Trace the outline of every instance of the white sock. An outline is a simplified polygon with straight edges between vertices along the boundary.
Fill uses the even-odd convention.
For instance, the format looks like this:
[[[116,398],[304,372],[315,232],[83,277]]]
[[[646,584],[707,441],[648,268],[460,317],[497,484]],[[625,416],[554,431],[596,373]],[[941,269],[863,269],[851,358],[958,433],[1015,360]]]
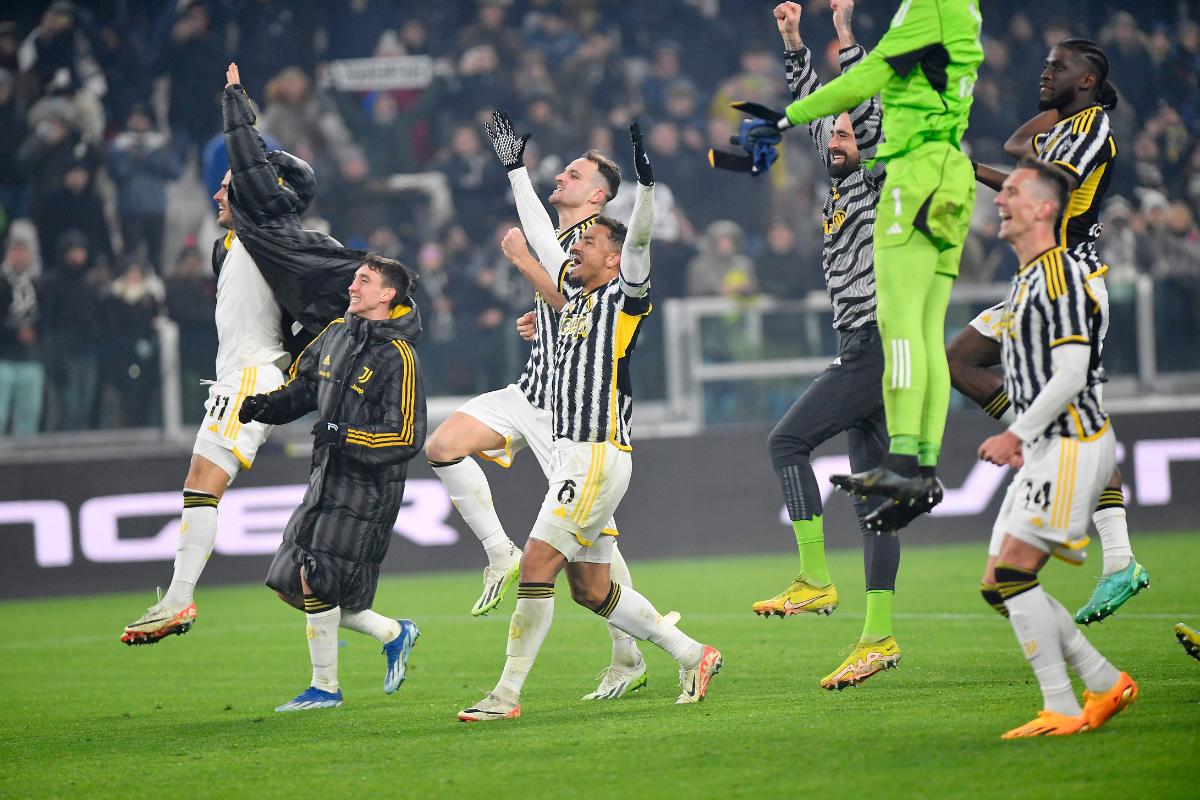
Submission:
[[[1007,429],[1016,419],[1016,413],[1014,408],[1010,405],[1002,414],[998,419],[1001,424]]]
[[[1053,611],[1055,621],[1058,626],[1063,655],[1065,659],[1084,682],[1090,692],[1104,692],[1112,688],[1120,676],[1119,672],[1086,638],[1080,629],[1075,625],[1072,615],[1054,598],[1047,594],[1047,599]]]
[[[510,620],[510,624],[505,667],[493,692],[513,701],[518,698],[540,648],[545,639],[553,620],[554,604],[552,584],[520,584],[516,608]],[[540,595],[536,597],[521,596],[522,593]]]
[[[192,602],[195,587],[214,546],[217,530],[217,498],[211,494],[185,489],[183,493],[184,507],[172,581],[163,599],[169,605],[179,607],[186,606]]]
[[[377,613],[370,609],[360,611],[342,611],[340,619],[340,626],[344,628],[370,636],[385,644],[393,640],[400,635],[401,629],[400,623],[396,620]]]
[[[1042,691],[1044,708],[1068,716],[1079,716],[1082,710],[1075,696],[1064,659],[1059,628],[1049,598],[1042,586],[1038,585],[1004,601],[1012,626],[1024,653],[1034,672]]]
[[[612,666],[621,666],[630,667],[636,665],[642,658],[640,651],[637,646],[636,639],[610,623],[606,626],[612,639]],[[616,544],[614,544],[610,569],[610,579],[626,588],[632,588],[632,580],[627,565]]]
[[[1103,558],[1103,574],[1110,574],[1127,567],[1134,558],[1129,539],[1126,512],[1124,508],[1112,507],[1096,511],[1092,514],[1092,519],[1101,539]]]
[[[495,511],[489,484],[480,466],[469,456],[457,463],[446,466],[436,466],[432,469],[446,487],[452,501],[462,517],[479,540],[488,555],[490,564],[494,566],[511,553],[515,546],[506,534]]]
[[[338,641],[337,632],[342,611],[338,605],[333,608],[315,613],[306,613],[307,626],[306,630],[312,665],[312,686],[327,692],[334,693],[339,690],[338,675]]]
[[[686,669],[693,669],[699,664],[703,651],[703,646],[683,633],[674,625],[666,624],[652,604],[635,590],[614,585],[619,594],[607,617],[611,624],[640,640],[649,641],[665,650]]]

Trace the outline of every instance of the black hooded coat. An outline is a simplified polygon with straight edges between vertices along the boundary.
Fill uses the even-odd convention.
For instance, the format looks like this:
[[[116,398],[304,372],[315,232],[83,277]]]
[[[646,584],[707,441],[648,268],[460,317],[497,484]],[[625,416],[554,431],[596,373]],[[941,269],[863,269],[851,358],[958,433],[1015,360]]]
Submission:
[[[329,235],[302,227],[300,216],[312,200],[317,186],[312,168],[301,159],[282,151],[269,151],[254,126],[255,116],[248,97],[241,86],[226,86],[222,98],[224,128],[231,173],[229,203],[235,230],[284,311],[284,344],[293,357],[346,308],[348,287],[366,252],[348,248]],[[217,271],[225,256],[225,240],[217,241],[212,260]]]
[[[331,437],[321,436],[313,451],[309,484],[303,500],[290,519],[265,582],[298,607],[301,598],[300,567],[316,597],[354,612],[372,606],[382,560],[387,552],[404,493],[408,462],[421,452],[426,434],[425,396],[415,347],[421,335],[421,319],[415,306],[398,306],[389,320],[372,321],[350,314],[335,320],[307,346],[291,368],[288,383],[267,395],[270,404],[256,419],[271,424],[288,423],[316,409],[320,417],[318,429],[333,421],[339,430]]]

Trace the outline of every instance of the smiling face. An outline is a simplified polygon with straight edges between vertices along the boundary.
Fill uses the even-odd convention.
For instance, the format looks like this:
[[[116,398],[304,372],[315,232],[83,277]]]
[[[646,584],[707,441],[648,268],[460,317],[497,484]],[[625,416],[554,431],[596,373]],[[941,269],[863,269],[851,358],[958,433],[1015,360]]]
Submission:
[[[1040,78],[1038,100],[1038,110],[1062,109],[1070,107],[1079,100],[1081,94],[1090,95],[1095,87],[1097,78],[1088,60],[1067,47],[1055,46],[1049,52]]]
[[[384,286],[382,273],[364,264],[357,269],[349,289],[349,301],[347,312],[366,319],[376,320],[387,319],[391,312],[391,301],[395,298],[396,289]]]
[[[572,265],[565,280],[571,285],[589,290],[610,281],[619,271],[621,257],[619,248],[615,247],[610,237],[610,229],[602,224],[595,224],[585,230],[579,240],[571,247]]]
[[[586,158],[580,157],[569,163],[555,179],[556,187],[548,197],[548,202],[559,210],[580,208],[593,205],[597,211],[605,204],[607,196],[603,178],[596,163]]]
[[[1027,168],[1020,168],[1009,174],[994,201],[1000,217],[999,238],[1015,245],[1033,233],[1051,230],[1057,216],[1057,209],[1047,190],[1042,186],[1035,171]]]
[[[828,171],[831,178],[838,180],[846,177],[859,169],[860,163],[858,147],[850,117],[848,113],[844,112],[837,117],[828,145],[829,160]]]
[[[213,195],[212,199],[216,202],[218,210],[217,223],[222,227],[228,229],[232,229],[232,217],[228,203],[228,192],[231,179],[231,171],[227,171],[222,180],[220,187],[217,192]]]

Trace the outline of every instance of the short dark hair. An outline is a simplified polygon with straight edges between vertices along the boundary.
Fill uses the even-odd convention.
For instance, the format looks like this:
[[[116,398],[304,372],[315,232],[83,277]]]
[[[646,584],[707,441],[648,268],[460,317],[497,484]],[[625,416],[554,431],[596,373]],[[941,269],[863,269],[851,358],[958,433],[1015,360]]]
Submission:
[[[605,216],[598,216],[595,221],[594,225],[599,226],[603,226],[608,229],[609,233],[608,238],[610,242],[618,251],[622,248],[626,238],[628,230],[626,225],[611,217]]]
[[[611,201],[616,195],[619,189],[621,181],[621,176],[619,167],[613,160],[597,150],[591,148],[581,156],[595,164],[606,185],[606,202]]]
[[[389,305],[390,309],[408,301],[414,282],[413,273],[400,261],[386,257],[376,251],[370,251],[364,256],[361,263],[380,274],[382,283],[385,288],[392,288],[397,291]]]
[[[1068,204],[1071,187],[1067,176],[1060,168],[1031,156],[1021,158],[1017,169],[1029,169],[1036,172],[1038,181],[1051,190],[1056,207],[1060,215],[1064,212]]]

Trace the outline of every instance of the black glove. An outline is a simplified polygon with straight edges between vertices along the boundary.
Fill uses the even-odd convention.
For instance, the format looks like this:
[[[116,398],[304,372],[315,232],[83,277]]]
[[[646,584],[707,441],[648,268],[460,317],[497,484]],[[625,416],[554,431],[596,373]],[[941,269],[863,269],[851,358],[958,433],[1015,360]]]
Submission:
[[[272,409],[272,402],[268,394],[256,394],[244,398],[238,412],[239,423],[245,424],[255,421],[268,414]]]
[[[527,133],[518,137],[515,133],[511,120],[503,110],[494,110],[491,123],[485,123],[484,128],[485,132],[491,140],[493,148],[507,171],[511,171],[523,166],[523,155],[526,143],[532,134]]]
[[[336,447],[340,447],[342,440],[342,432],[339,423],[321,420],[316,423],[312,430],[314,437],[314,449],[329,446]]]
[[[644,147],[643,137],[638,122],[633,122],[629,129],[634,150],[634,158],[635,172],[639,183],[645,186],[652,186],[654,182],[653,170]]]

